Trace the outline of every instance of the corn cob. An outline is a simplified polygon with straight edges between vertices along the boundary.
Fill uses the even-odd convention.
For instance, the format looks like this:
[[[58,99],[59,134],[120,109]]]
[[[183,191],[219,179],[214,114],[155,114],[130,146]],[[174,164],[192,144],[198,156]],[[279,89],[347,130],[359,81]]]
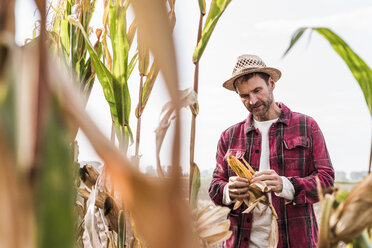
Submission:
[[[249,182],[251,181],[254,173],[254,171],[244,159],[243,161],[248,165],[247,167],[242,164],[235,156],[230,155],[229,157],[228,155],[227,161],[229,165],[238,176],[243,178],[247,178]],[[242,204],[244,201],[247,206],[248,206],[249,202],[248,199],[245,199],[241,200],[237,200],[237,201],[234,205],[233,209],[235,210],[239,208]]]
[[[278,217],[274,208],[268,197],[268,192],[269,190],[265,183],[258,181],[249,185],[248,195],[249,193],[249,198],[242,199],[238,199],[235,204],[233,208],[235,210],[241,206],[243,202],[247,205],[247,209],[242,213],[248,213],[252,211],[256,206],[259,210],[259,203],[262,203],[266,205],[271,209],[272,213],[272,218],[271,229],[269,237],[269,247],[276,247],[278,242],[278,225],[276,221]],[[250,183],[255,172],[254,170],[243,157],[242,160],[244,164],[239,161],[235,156],[230,155],[226,158],[227,162],[234,172],[240,177],[247,178]]]
[[[238,176],[243,178],[247,178],[249,181],[250,182],[253,176],[254,172],[254,171],[250,165],[243,159],[244,162],[246,163],[247,167],[240,162],[235,156],[230,155],[229,157],[228,155],[227,161],[229,165]]]

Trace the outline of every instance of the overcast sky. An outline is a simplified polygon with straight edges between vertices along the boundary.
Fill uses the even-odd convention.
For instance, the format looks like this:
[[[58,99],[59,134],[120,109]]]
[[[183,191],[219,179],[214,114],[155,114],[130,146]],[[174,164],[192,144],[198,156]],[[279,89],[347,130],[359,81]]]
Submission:
[[[346,65],[333,50],[327,41],[315,32],[309,41],[307,32],[303,38],[284,59],[282,56],[294,31],[301,26],[324,26],[330,28],[344,39],[351,47],[367,64],[372,65],[372,2],[365,0],[346,1],[348,0],[281,1],[275,0],[263,1],[232,0],[226,11],[219,20],[200,62],[199,98],[200,112],[197,118],[196,147],[195,160],[201,170],[214,168],[216,147],[221,132],[230,126],[246,118],[248,113],[235,93],[226,90],[220,85],[230,77],[237,57],[242,54],[255,54],[261,57],[268,66],[276,67],[282,71],[282,77],[277,83],[274,93],[275,100],[285,103],[291,110],[312,116],[318,123],[324,135],[335,170],[348,171],[367,170],[371,141],[371,118],[361,90]],[[193,83],[194,66],[191,58],[195,46],[199,16],[197,0],[176,0],[176,16],[177,20],[174,35],[177,51],[181,89],[192,87]],[[141,143],[140,151],[142,155],[141,166],[155,165],[155,138],[154,131],[158,124],[161,107],[170,99],[160,78],[156,84],[143,115]],[[96,80],[87,108],[88,113],[106,136],[110,137],[111,121],[108,105],[104,98],[100,84]],[[25,38],[31,37],[33,24],[37,18],[34,13],[35,7],[30,0],[19,0],[17,4],[17,42],[22,45]],[[184,169],[188,168],[190,123],[191,117],[190,111],[185,109],[182,113],[183,131],[182,165]],[[100,160],[81,132],[78,136],[80,146],[80,160]],[[138,100],[139,77],[133,74],[129,80],[133,114]],[[161,157],[162,163],[167,166],[170,162],[171,128],[164,142]],[[101,19],[99,11],[91,24],[95,27],[100,27]],[[130,123],[134,134],[136,126],[136,117],[132,114]],[[97,10],[103,5],[97,0]],[[134,154],[134,144],[130,149],[130,153]],[[208,10],[211,1],[207,1]]]

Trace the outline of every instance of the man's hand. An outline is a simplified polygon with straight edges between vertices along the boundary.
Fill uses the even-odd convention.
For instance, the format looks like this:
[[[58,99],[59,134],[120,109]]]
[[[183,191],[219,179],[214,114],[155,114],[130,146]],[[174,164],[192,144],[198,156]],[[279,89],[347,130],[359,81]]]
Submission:
[[[268,186],[269,190],[270,190],[276,193],[281,193],[283,188],[283,184],[282,179],[274,170],[266,170],[262,171],[257,171],[253,176],[251,183],[253,183],[259,181],[263,182]]]
[[[240,199],[249,198],[248,190],[249,186],[249,182],[247,178],[237,177],[239,176],[234,176],[229,178],[228,187],[229,191],[229,195],[231,199]]]

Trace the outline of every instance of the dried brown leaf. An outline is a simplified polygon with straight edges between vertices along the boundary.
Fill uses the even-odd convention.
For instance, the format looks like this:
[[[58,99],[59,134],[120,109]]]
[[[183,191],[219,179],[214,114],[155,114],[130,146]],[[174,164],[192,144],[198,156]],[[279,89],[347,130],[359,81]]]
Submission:
[[[329,225],[332,231],[331,238],[336,241],[342,240],[343,241],[348,242],[360,235],[365,228],[372,226],[372,199],[371,195],[372,189],[372,175],[367,175],[361,182],[357,184],[344,201],[331,216]]]
[[[172,120],[176,117],[173,113],[175,111],[175,107],[173,103],[174,102],[167,102],[163,107],[160,116],[160,120],[159,125],[156,129],[155,131],[156,135],[156,152],[158,164],[157,162],[158,173],[159,172],[164,174],[161,169],[160,158],[160,152],[164,138],[170,125]],[[195,92],[190,88],[179,92],[180,97],[179,101],[180,103],[179,107],[186,107],[190,105],[195,104],[197,101]]]
[[[99,176],[99,172],[91,165],[86,164],[81,168],[79,170],[80,178],[83,183],[89,188],[91,189],[93,185],[95,185],[97,180]]]
[[[278,244],[279,239],[279,235],[278,226],[277,218],[273,213],[272,217],[270,229],[269,240],[268,244],[268,248],[276,248]]]

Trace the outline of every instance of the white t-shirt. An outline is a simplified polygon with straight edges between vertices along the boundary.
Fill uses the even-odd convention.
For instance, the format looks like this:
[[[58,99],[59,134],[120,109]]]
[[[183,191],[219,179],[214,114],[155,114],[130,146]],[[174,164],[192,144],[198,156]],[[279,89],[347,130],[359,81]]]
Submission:
[[[263,204],[259,203],[259,211],[257,207],[253,210],[253,220],[250,238],[250,243],[249,247],[255,247],[259,248],[268,246],[268,242],[269,238],[272,213],[268,206]],[[278,120],[278,118],[275,119],[261,122],[254,120],[254,126],[260,131],[262,139],[261,142],[261,151],[260,160],[259,171],[268,170],[270,169],[269,156],[269,130],[272,124]],[[294,187],[290,181],[285,177],[281,177],[283,182],[283,188],[281,193],[275,193],[277,196],[282,197],[288,200],[293,200],[294,196]],[[235,200],[232,201],[229,196],[228,190],[228,186],[224,187],[223,202],[226,206],[232,204]],[[268,195],[271,202],[271,194],[268,194]]]

